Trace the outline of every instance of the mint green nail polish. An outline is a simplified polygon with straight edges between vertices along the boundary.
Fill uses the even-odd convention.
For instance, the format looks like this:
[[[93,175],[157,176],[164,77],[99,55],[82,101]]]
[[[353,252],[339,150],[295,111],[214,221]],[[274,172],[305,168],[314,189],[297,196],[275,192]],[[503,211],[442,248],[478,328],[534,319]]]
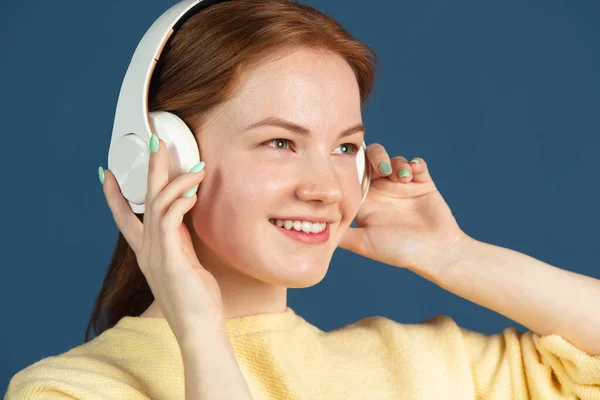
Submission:
[[[150,141],[150,149],[152,153],[156,153],[159,149],[159,142],[158,137],[156,134],[152,134]]]
[[[384,174],[388,174],[392,172],[392,169],[390,165],[387,161],[383,161],[378,164],[378,166],[379,170]]]
[[[205,164],[205,162],[201,161],[193,167],[188,171],[194,173],[199,172],[204,168]]]
[[[410,174],[409,170],[402,168],[404,169],[400,169],[399,173],[399,177],[405,177],[410,176]]]
[[[98,173],[100,182],[103,184],[104,182],[104,171],[102,167],[100,165],[98,168]]]
[[[409,162],[412,163],[420,164],[420,161],[418,159],[414,159]]]
[[[184,193],[184,197],[190,197],[194,195],[196,193],[198,186],[195,186]]]

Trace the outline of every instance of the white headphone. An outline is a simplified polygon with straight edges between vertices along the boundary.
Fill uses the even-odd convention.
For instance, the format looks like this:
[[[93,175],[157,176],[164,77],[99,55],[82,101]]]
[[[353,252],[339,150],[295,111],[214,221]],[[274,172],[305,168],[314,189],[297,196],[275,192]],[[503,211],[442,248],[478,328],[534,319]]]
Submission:
[[[169,38],[189,17],[213,4],[230,0],[185,0],[176,4],[162,14],[146,32],[136,48],[124,78],[118,99],[108,157],[108,166],[118,182],[122,193],[129,203],[134,213],[144,213],[149,159],[149,141],[153,132],[166,143],[169,153],[169,182],[190,169],[200,161],[198,146],[193,133],[179,117],[172,113],[161,111],[148,113],[148,93],[152,74],[162,51]],[[367,194],[370,182],[370,168],[367,167],[366,146],[364,141],[356,156],[359,180],[363,194],[361,205]]]

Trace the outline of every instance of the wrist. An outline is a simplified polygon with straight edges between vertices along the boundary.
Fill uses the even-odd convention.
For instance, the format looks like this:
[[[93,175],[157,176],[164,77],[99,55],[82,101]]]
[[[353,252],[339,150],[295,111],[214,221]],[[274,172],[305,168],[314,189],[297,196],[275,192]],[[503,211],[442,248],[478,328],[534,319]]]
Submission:
[[[472,251],[473,247],[477,245],[478,241],[461,231],[461,232],[445,245],[441,245],[431,251],[434,256],[430,257],[428,262],[420,265],[412,271],[435,283],[440,287],[444,287],[444,283],[451,277],[453,268],[460,265],[468,258]]]
[[[230,340],[224,327],[212,326],[205,325],[195,330],[190,330],[178,336],[177,339],[181,352],[184,364],[195,363],[201,363],[210,360],[214,363],[216,357],[222,361],[226,359],[235,359],[234,350]]]
[[[219,339],[228,338],[225,320],[222,318],[210,318],[196,319],[182,324],[175,329],[173,331],[180,345],[186,345],[200,341],[206,341],[211,342]]]

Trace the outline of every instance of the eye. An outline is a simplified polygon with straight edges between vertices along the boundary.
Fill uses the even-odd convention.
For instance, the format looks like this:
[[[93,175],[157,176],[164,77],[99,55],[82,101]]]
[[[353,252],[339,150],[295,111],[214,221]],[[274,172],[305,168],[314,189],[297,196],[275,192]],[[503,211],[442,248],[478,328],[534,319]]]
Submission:
[[[290,140],[282,138],[276,138],[278,139],[273,139],[267,142],[270,147],[286,150],[289,148]],[[350,156],[354,156],[358,152],[359,146],[352,143],[347,143],[337,146],[343,150],[341,154],[345,154]]]
[[[273,139],[267,142],[268,144],[275,143],[275,146],[269,146],[279,149],[288,149],[290,141],[287,139],[279,138],[277,139]]]
[[[356,155],[356,154],[358,151],[359,147],[356,145],[352,143],[346,143],[339,146],[338,147],[342,149],[342,154],[346,154],[352,156]]]

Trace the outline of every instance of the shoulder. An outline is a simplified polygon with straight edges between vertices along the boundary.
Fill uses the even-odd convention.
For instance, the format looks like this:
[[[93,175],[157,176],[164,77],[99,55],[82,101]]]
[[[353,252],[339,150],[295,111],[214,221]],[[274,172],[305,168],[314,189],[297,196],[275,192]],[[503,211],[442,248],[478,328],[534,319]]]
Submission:
[[[88,342],[75,347],[64,353],[44,358],[16,373],[10,381],[5,400],[22,399],[111,399],[115,398],[148,399],[144,393],[147,389],[145,380],[149,378],[143,366],[148,360],[146,356],[153,346],[158,345],[162,350],[156,352],[162,356],[166,353],[172,353],[173,349],[167,344],[169,340],[154,332],[134,329],[120,323]]]
[[[325,334],[328,339],[335,342],[348,344],[352,347],[361,349],[365,351],[377,351],[383,349],[389,354],[410,351],[418,349],[435,353],[436,349],[443,353],[447,353],[449,349],[453,349],[452,353],[463,351],[462,330],[451,317],[444,315],[437,315],[417,323],[407,323],[399,322],[384,316],[371,316],[333,330]]]
[[[138,382],[126,373],[110,363],[84,354],[77,356],[67,353],[45,358],[17,372],[10,380],[5,400],[22,399],[85,399],[92,398],[103,399],[127,397],[132,399],[141,398],[141,388]]]
[[[441,334],[460,334],[461,329],[453,319],[446,315],[437,315],[417,323],[407,323],[399,322],[384,316],[371,316],[333,330],[328,334],[354,335],[375,334],[384,335],[401,336],[404,338],[412,337],[416,339],[439,336]]]

